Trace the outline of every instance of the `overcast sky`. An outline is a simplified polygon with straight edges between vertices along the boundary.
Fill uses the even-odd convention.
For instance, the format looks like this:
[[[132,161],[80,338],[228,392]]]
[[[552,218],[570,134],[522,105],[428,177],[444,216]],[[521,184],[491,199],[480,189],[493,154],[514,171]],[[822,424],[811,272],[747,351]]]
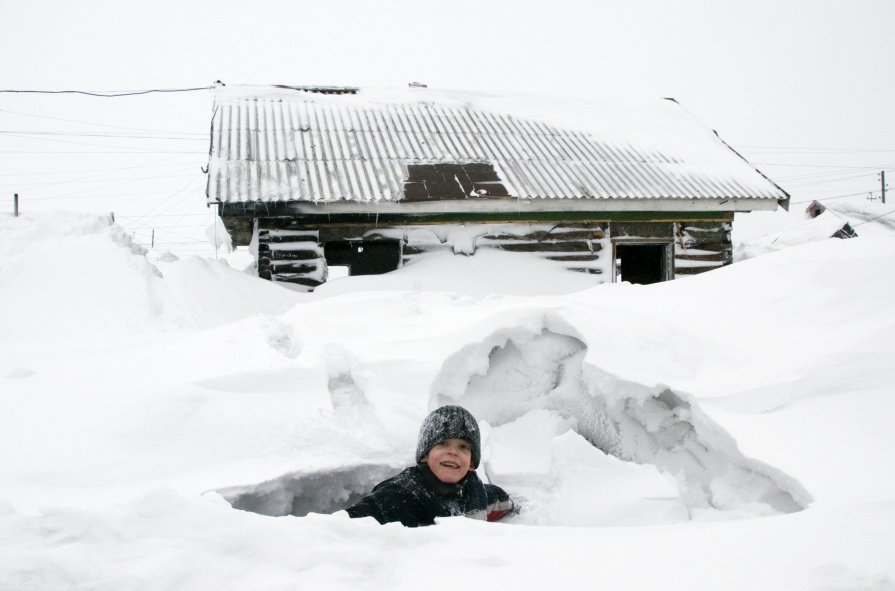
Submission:
[[[258,83],[402,86],[413,80],[441,88],[588,96],[597,92],[674,98],[792,194],[794,201],[879,190],[878,170],[895,168],[895,118],[892,113],[895,84],[895,0],[813,0],[743,1],[711,0],[603,2],[539,1],[334,1],[170,2],[0,0],[0,85],[1,89],[93,90],[201,87],[219,79],[229,84]],[[204,187],[195,170],[204,163],[210,101],[208,93],[118,99],[0,94],[0,196],[17,191],[35,207],[115,210],[134,217],[165,211],[184,212],[201,219]],[[177,151],[122,127],[175,132]],[[104,130],[123,135],[118,138],[54,135]],[[165,176],[170,182],[159,192],[145,183],[151,177]],[[112,153],[123,145],[133,150],[130,161]],[[162,225],[155,219],[144,218],[143,226]]]

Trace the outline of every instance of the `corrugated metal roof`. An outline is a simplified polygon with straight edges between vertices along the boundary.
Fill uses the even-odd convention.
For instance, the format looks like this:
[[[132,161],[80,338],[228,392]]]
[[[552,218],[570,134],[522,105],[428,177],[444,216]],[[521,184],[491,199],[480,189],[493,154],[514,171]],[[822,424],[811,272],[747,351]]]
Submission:
[[[655,142],[642,122],[632,121],[630,139],[617,132],[601,138],[598,130],[555,125],[542,119],[481,107],[473,102],[443,101],[421,88],[418,100],[364,101],[364,93],[324,96],[311,91],[270,91],[218,93],[212,125],[207,195],[210,202],[267,201],[397,201],[403,199],[409,164],[491,163],[512,198],[676,199],[755,199],[786,200],[788,196],[675,104],[685,118],[673,113],[666,116],[679,119],[671,126],[656,125]],[[700,133],[680,134],[681,120]],[[615,128],[625,129],[624,122],[616,122]]]

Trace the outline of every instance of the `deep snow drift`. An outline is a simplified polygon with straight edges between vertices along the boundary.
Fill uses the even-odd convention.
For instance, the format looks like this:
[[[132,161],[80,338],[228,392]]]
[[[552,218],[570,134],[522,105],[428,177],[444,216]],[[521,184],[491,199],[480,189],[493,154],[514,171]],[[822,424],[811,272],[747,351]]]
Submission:
[[[656,286],[587,285],[587,276],[555,272],[524,255],[500,253],[471,257],[425,257],[386,277],[338,279],[311,294],[297,294],[212,260],[148,258],[108,219],[66,214],[0,220],[0,429],[0,479],[0,588],[80,588],[292,589],[298,586],[416,588],[436,563],[461,564],[479,585],[599,585],[611,588],[891,589],[895,576],[888,540],[895,521],[895,436],[891,431],[895,306],[895,240],[883,230],[850,240],[819,240],[757,257],[782,243],[762,247],[756,231],[749,260],[699,276]],[[340,509],[412,460],[419,423],[431,407],[459,402],[477,414],[483,430],[482,475],[523,500],[524,511],[505,524],[483,524],[456,517],[421,531],[348,519]],[[546,281],[554,287],[551,295],[532,295]],[[457,581],[445,577],[434,588],[454,588]]]

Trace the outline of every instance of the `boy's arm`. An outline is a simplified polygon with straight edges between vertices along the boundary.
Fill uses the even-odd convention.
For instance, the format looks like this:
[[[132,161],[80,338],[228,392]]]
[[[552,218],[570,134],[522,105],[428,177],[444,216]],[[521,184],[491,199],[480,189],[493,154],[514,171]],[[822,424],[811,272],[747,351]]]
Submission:
[[[499,520],[511,514],[518,512],[518,507],[504,490],[495,485],[485,484],[488,505],[486,509],[486,520],[490,522]]]
[[[385,519],[379,506],[372,494],[366,496],[354,505],[346,509],[347,512],[351,518],[372,517],[381,524],[385,523]]]

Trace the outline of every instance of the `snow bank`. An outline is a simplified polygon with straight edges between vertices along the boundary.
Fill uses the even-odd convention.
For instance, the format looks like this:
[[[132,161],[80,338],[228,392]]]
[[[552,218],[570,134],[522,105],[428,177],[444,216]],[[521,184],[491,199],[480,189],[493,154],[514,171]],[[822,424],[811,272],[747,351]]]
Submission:
[[[234,322],[252,314],[259,313],[275,315],[286,311],[300,301],[298,294],[266,281],[261,280],[256,276],[234,270],[224,262],[192,257],[164,264],[157,264],[164,277],[163,285],[157,290],[159,303],[170,323],[183,327],[208,328]]]
[[[81,334],[88,338],[98,335],[126,334],[137,331],[192,327],[208,327],[234,321],[254,313],[282,313],[297,302],[297,295],[220,265],[194,257],[156,265],[149,263],[145,250],[133,243],[130,237],[108,217],[60,212],[52,214],[0,217],[0,233],[4,238],[0,247],[0,298],[5,303],[0,309],[0,324],[19,339],[40,342],[52,336]]]
[[[895,579],[888,542],[895,519],[891,383],[895,380],[895,241],[883,236],[806,243],[681,281],[651,286],[607,285],[531,296],[547,277],[532,271],[530,285],[478,278],[477,257],[427,258],[399,273],[379,277],[374,291],[363,277],[334,281],[332,291],[302,297],[208,260],[148,261],[113,224],[99,217],[61,215],[0,220],[3,235],[17,239],[0,245],[0,297],[18,302],[18,315],[3,311],[0,338],[0,447],[14,452],[0,455],[0,588],[182,589],[416,587],[436,563],[462,564],[478,584],[507,586],[578,585],[595,577],[612,588],[825,589],[834,585],[886,589]],[[455,401],[476,412],[484,433],[481,474],[523,499],[524,511],[504,525],[452,518],[420,531],[350,519],[337,510],[412,460],[419,423],[432,407]],[[63,253],[70,259],[64,291],[28,263],[32,253]],[[90,302],[103,303],[105,322]],[[463,279],[442,281],[449,271]]]
[[[552,262],[536,256],[524,253],[513,253],[481,248],[471,257],[444,252],[434,252],[418,256],[407,265],[386,275],[375,275],[348,277],[327,282],[317,288],[308,298],[314,300],[347,293],[382,291],[435,292],[439,291],[463,294],[475,298],[481,298],[496,294],[509,295],[542,295],[565,294],[591,288],[601,283],[598,276],[569,271]]]
[[[56,335],[83,332],[91,334],[120,334],[152,324],[161,316],[161,310],[153,294],[160,273],[146,260],[144,250],[132,242],[121,227],[114,224],[110,218],[68,213],[43,215],[0,216],[0,300],[0,322],[7,334],[18,339],[42,341]]]
[[[825,211],[815,217],[811,217],[804,208],[805,204],[794,204],[792,211],[738,213],[733,227],[734,261],[739,261],[799,245],[831,238],[847,226],[859,236],[888,239],[892,237],[895,226],[895,208],[881,203],[869,203],[863,201],[859,203],[846,201],[824,202]]]
[[[233,510],[217,495],[187,496],[168,489],[150,490],[128,502],[96,510],[49,508],[35,517],[0,508],[1,589],[182,589],[190,591],[230,589],[288,590],[303,586],[332,589],[419,589],[421,580],[434,590],[456,589],[458,580],[474,579],[476,586],[527,589],[557,587],[574,588],[596,579],[607,587],[643,589],[811,589],[890,589],[895,581],[887,548],[895,513],[893,503],[860,505],[851,509],[825,509],[778,519],[654,527],[589,528],[509,527],[459,518],[441,519],[436,527],[409,529],[396,525],[380,526],[371,519],[351,520],[345,515],[274,518]],[[433,577],[432,570],[441,564],[464,565],[457,577]]]

